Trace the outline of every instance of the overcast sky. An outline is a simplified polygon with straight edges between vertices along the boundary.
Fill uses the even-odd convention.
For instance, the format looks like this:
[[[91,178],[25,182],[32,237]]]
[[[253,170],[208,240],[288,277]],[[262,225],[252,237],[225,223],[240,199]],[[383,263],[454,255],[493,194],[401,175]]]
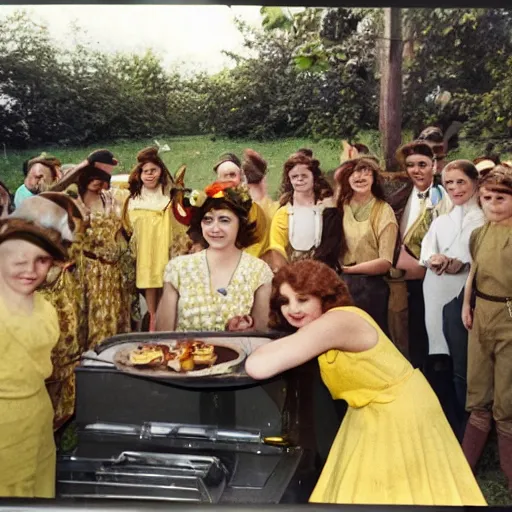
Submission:
[[[165,65],[171,67],[183,61],[188,69],[201,69],[214,72],[221,69],[231,61],[221,54],[221,50],[242,51],[242,38],[233,23],[234,16],[240,16],[249,23],[259,27],[261,18],[259,6],[218,6],[142,5],[48,5],[28,6],[0,6],[0,14],[2,18],[18,9],[25,9],[30,12],[33,19],[46,22],[57,40],[63,44],[70,44],[70,32],[72,23],[76,22],[86,33],[91,45],[102,50],[116,51],[141,52],[150,47],[163,58]]]

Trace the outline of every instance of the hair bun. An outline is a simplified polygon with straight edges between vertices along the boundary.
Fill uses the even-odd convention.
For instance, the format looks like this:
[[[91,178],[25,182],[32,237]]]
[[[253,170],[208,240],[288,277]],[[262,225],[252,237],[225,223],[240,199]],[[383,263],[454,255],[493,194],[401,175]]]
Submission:
[[[261,155],[255,151],[249,148],[244,150],[243,157],[242,169],[246,176],[248,183],[258,183],[262,180],[266,173],[267,169],[267,162],[263,159]]]
[[[154,146],[150,146],[141,150],[138,152],[136,157],[138,162],[141,163],[160,158],[158,154],[158,148]]]

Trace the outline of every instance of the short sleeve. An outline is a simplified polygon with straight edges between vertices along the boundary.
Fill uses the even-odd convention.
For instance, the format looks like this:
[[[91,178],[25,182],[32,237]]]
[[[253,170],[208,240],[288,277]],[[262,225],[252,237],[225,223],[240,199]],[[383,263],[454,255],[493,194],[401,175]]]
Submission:
[[[164,270],[164,279],[163,277],[164,282],[170,284],[177,290],[179,290],[180,281],[179,262],[180,258],[176,258],[169,260]]]
[[[259,260],[259,261],[261,265],[260,275],[258,281],[258,288],[263,285],[266,284],[271,283],[274,276],[274,275],[270,267],[267,263],[262,260]]]
[[[277,210],[272,220],[270,231],[270,241],[269,250],[274,250],[278,252],[287,259],[287,254],[286,250],[289,244],[288,233],[288,210],[286,205]]]
[[[386,260],[391,263],[393,263],[395,250],[398,234],[398,225],[394,211],[388,203],[384,203],[381,209],[378,222],[378,231],[377,235],[378,243],[378,251],[379,257]]]
[[[481,227],[474,230],[473,231],[470,236],[469,245],[470,252],[471,258],[474,262],[475,260],[476,254],[476,250],[478,246],[478,242],[483,229],[482,227]]]

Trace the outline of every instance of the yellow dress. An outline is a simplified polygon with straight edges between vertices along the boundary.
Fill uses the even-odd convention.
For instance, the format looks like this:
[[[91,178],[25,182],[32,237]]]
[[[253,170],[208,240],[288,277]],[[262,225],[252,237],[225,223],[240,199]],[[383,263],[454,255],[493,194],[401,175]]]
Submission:
[[[322,378],[334,399],[344,399],[349,403],[349,408],[333,444],[319,480],[309,502],[337,503],[419,505],[485,505],[486,503],[458,442],[444,415],[437,397],[419,370],[415,370],[366,313],[355,307],[334,308],[352,312],[366,319],[379,333],[378,343],[371,349],[357,353],[330,350],[318,358]]]
[[[163,275],[165,267],[170,258],[185,253],[188,240],[186,233],[186,227],[179,223],[173,214],[170,196],[165,196],[159,188],[156,194],[147,193],[144,187],[139,197],[129,199],[127,210],[129,222],[133,233],[130,242],[133,255],[136,259],[136,285],[138,289],[163,288]]]
[[[50,356],[53,347],[59,339],[59,330],[56,312],[52,305],[36,293],[34,297],[34,309],[31,315],[16,313],[8,309],[4,301],[0,297],[0,342],[2,349],[2,356],[0,360],[0,497],[37,497],[50,498],[55,496],[55,472],[56,458],[52,424],[53,420],[53,408],[45,386],[45,380],[52,372]]]

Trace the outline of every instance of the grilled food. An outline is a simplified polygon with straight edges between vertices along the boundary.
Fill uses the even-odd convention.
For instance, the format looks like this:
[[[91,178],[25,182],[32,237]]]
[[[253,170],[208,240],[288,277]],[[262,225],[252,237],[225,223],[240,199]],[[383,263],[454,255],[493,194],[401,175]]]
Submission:
[[[130,363],[134,366],[151,366],[149,367],[161,366],[166,361],[166,354],[169,350],[169,348],[163,345],[153,344],[143,344],[145,345],[140,345],[130,353],[129,357]]]

